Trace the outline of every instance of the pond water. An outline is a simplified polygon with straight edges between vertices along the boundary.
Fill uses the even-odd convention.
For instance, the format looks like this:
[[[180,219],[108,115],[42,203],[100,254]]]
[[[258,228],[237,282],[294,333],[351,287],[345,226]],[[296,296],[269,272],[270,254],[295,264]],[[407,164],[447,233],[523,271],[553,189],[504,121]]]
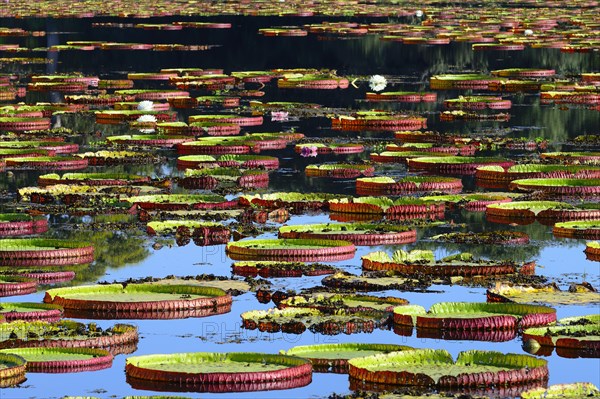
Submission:
[[[412,105],[404,103],[374,104],[362,101],[369,90],[365,77],[376,74],[388,75],[392,90],[428,90],[429,77],[435,74],[468,71],[485,72],[502,68],[520,67],[553,68],[562,76],[599,70],[600,64],[598,53],[567,54],[555,49],[526,49],[520,52],[498,51],[472,52],[470,43],[455,43],[445,46],[415,46],[380,41],[375,35],[346,39],[321,40],[317,37],[265,37],[257,34],[258,28],[320,22],[322,18],[228,17],[211,17],[211,21],[232,22],[232,29],[161,31],[91,27],[92,22],[137,23],[136,19],[0,19],[0,26],[47,31],[46,37],[0,38],[0,43],[18,43],[27,47],[43,47],[75,40],[97,40],[148,43],[175,43],[212,46],[208,50],[191,52],[105,51],[65,51],[43,54],[53,61],[49,65],[20,67],[4,65],[0,72],[18,72],[21,67],[35,74],[81,72],[106,78],[123,78],[127,72],[155,72],[162,68],[222,68],[226,72],[278,68],[333,68],[342,76],[357,77],[356,86],[345,90],[279,90],[274,82],[266,85],[261,101],[312,101],[333,108],[412,110],[427,116],[427,128],[444,132],[506,133],[509,137],[542,137],[549,141],[551,150],[560,150],[564,141],[584,133],[599,133],[600,112],[580,107],[541,105],[538,94],[508,94],[513,103],[510,122],[440,122],[439,116],[442,100],[468,94],[483,94],[476,91],[439,91],[437,103]],[[473,349],[494,350],[506,353],[524,353],[520,338],[498,343],[458,340],[444,340],[398,335],[388,329],[350,335],[325,336],[307,331],[302,334],[266,333],[241,329],[241,312],[272,307],[257,301],[254,292],[236,296],[230,313],[206,318],[124,321],[139,326],[140,341],[135,355],[197,351],[246,351],[275,353],[298,345],[345,342],[393,343],[422,348],[447,349],[455,358],[461,351]],[[231,261],[225,254],[224,245],[206,247],[166,245],[157,250],[151,246],[155,241],[141,229],[94,231],[86,218],[58,215],[50,218],[54,235],[92,239],[102,250],[95,265],[77,275],[76,284],[176,275],[212,274],[231,277]],[[531,242],[528,246],[464,246],[436,243],[426,238],[449,229],[445,228],[419,229],[419,240],[416,244],[359,248],[353,260],[331,264],[354,274],[361,274],[360,257],[374,250],[432,249],[437,258],[466,250],[491,259],[537,260],[538,272],[564,288],[584,280],[599,288],[600,282],[598,264],[584,259],[585,240],[554,239],[551,227],[536,222],[522,226],[508,226],[487,222],[483,213],[452,211],[446,216],[457,224],[466,223],[465,230],[478,231],[509,228],[530,234]],[[124,370],[126,355],[117,355],[110,370],[69,374],[29,373],[21,386],[2,390],[0,398],[50,398],[68,395],[111,397],[159,394],[134,388],[126,382]],[[354,181],[305,177],[303,170],[315,158],[300,158],[289,145],[286,150],[265,152],[280,157],[281,168],[272,174],[269,191],[324,192],[354,194]],[[350,393],[348,375],[314,373],[311,385],[291,390],[225,394],[204,394],[200,397],[241,398],[322,398],[334,393]],[[266,120],[262,126],[244,128],[244,132],[295,130],[309,137],[392,140],[391,132],[343,132],[331,130],[326,118],[309,118],[280,122]],[[485,287],[434,285],[424,292],[383,291],[375,294],[401,297],[426,308],[439,301],[485,301]],[[587,381],[600,386],[600,361],[596,359],[569,359],[553,354],[547,358],[551,384]],[[61,125],[81,131],[80,144],[86,144],[124,129],[95,125],[93,116],[61,116]],[[167,160],[160,165],[102,168],[97,171],[125,171],[163,177],[182,174],[175,169],[176,151],[162,151]],[[14,176],[0,175],[0,188],[8,193],[6,203],[18,187],[35,185],[39,173],[14,171]],[[322,277],[272,278],[273,290],[301,289],[319,285]],[[557,306],[558,318],[599,312],[598,306]],[[286,224],[304,224],[330,221],[326,212],[292,216]],[[378,175],[405,176],[406,167],[395,164],[376,167]],[[26,101],[61,101],[60,94],[29,93]],[[41,302],[44,290],[12,300]],[[169,23],[175,18],[147,18],[144,23]],[[478,190],[472,178],[463,178],[467,190]],[[331,155],[317,158],[325,163],[340,159]],[[105,328],[119,321],[101,320],[97,323]],[[366,153],[345,158],[358,161],[367,157]],[[511,152],[511,157],[524,158],[528,153]],[[382,22],[386,20],[373,18],[356,22]],[[267,232],[260,237],[275,237],[276,233]],[[197,393],[180,394],[199,398]]]

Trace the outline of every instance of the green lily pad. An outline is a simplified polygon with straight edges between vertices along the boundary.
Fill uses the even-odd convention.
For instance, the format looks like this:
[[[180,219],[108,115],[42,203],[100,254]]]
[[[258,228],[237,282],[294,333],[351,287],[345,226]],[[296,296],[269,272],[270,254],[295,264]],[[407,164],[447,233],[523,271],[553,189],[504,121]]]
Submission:
[[[548,379],[548,370],[546,361],[528,355],[505,354],[498,352],[473,350],[459,353],[456,362],[446,350],[419,349],[421,350],[396,352],[353,359],[349,360],[349,374],[351,378],[365,382],[382,383],[389,385],[410,385],[436,387],[440,389],[489,385],[507,386]]]
[[[313,224],[293,225],[283,226],[279,228],[279,237],[284,238],[292,238],[315,239],[319,238],[349,241],[356,245],[368,245],[401,244],[415,242],[417,238],[416,231],[406,226],[399,225],[385,224],[345,223],[322,223],[320,224]]]
[[[192,353],[161,354],[137,356],[127,358],[125,370],[129,381],[134,387],[151,385],[162,390],[169,388],[182,389],[203,392],[236,392],[292,388],[307,385],[311,380],[312,368],[308,360],[290,356],[255,353],[222,353],[198,352]]]
[[[0,388],[4,388],[13,386],[25,381],[26,362],[24,358],[15,354],[7,353],[0,353]]]
[[[105,285],[93,285],[51,289],[45,292],[44,302],[58,304],[64,307],[67,317],[77,317],[86,316],[90,318],[173,318],[198,317],[230,312],[232,297],[221,289],[194,285],[154,284],[107,284]]]
[[[600,293],[592,289],[585,285],[578,285],[567,291],[563,291],[555,285],[551,284],[540,287],[511,285],[507,284],[497,283],[496,286],[487,290],[488,301],[497,301],[523,303],[537,303],[551,305],[595,304],[600,302]]]
[[[362,257],[362,266],[364,270],[394,271],[403,275],[412,276],[426,275],[442,277],[453,276],[482,276],[499,275],[519,273],[524,274],[533,274],[535,267],[535,261],[519,264],[510,260],[493,260],[475,259],[471,253],[462,253],[435,260],[433,252],[428,250],[415,250],[408,252],[401,250],[397,250],[391,256],[385,252],[381,251],[372,252]]]
[[[600,357],[600,315],[594,314],[592,315],[566,318],[558,320],[557,324],[552,326],[525,329],[523,332],[523,348],[532,354],[547,355],[551,354],[553,346],[555,347],[559,356],[568,357]]]
[[[479,330],[483,331],[492,330],[515,330],[519,327],[531,327],[550,324],[556,321],[556,310],[546,306],[506,303],[493,303],[441,302],[432,305],[429,311],[419,306],[411,305],[398,306],[394,308],[394,322],[399,325],[446,330],[452,329],[459,330]]]
[[[285,351],[280,351],[281,354],[305,358],[310,360],[315,371],[321,372],[348,373],[348,360],[354,358],[399,351],[413,350],[414,348],[407,346],[391,344],[351,343],[343,343],[341,344],[328,344],[297,346]]]
[[[51,348],[39,347],[37,348],[13,348],[0,350],[0,353],[11,353],[23,357],[26,361],[26,368],[28,372],[42,372],[59,373],[72,372],[93,371],[108,368],[112,366],[113,357],[108,350],[88,348]]]
[[[138,339],[137,327],[126,324],[116,324],[108,328],[102,329],[94,323],[86,324],[80,323],[70,320],[63,320],[56,322],[34,321],[30,322],[18,321],[7,323],[0,323],[0,348],[44,347],[63,348],[79,347],[100,348],[107,348],[112,354],[123,353],[128,353],[135,350]]]
[[[405,305],[409,303],[405,299],[394,297],[379,297],[367,295],[349,294],[339,294],[320,293],[309,295],[300,295],[292,296],[279,302],[278,306],[281,308],[290,307],[299,307],[314,308],[322,310],[329,310],[334,311],[338,309],[348,308],[359,310],[370,309],[386,311],[391,311],[393,307],[400,305]]]
[[[582,382],[583,383],[561,384],[553,385],[546,388],[537,388],[525,391],[521,393],[521,399],[567,399],[571,398],[574,399],[596,397],[600,397],[600,391],[594,384]]]
[[[282,309],[255,310],[241,313],[243,327],[250,330],[258,329],[267,332],[280,332],[295,334],[302,334],[307,328],[314,333],[321,333],[327,335],[348,334],[362,332],[371,332],[378,328],[387,328],[390,320],[390,312],[374,310],[363,310],[359,311],[340,309],[334,313],[321,311],[313,308],[300,308],[291,307]]]

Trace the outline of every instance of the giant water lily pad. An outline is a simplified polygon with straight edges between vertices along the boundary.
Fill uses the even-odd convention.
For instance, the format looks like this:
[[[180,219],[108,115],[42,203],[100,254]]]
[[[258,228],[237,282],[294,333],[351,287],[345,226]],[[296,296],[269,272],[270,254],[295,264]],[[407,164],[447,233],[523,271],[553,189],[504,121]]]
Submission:
[[[79,348],[83,347],[94,348],[106,348],[113,354],[133,352],[136,348],[138,337],[137,327],[126,324],[116,324],[108,328],[102,329],[94,323],[84,324],[69,320],[62,320],[57,322],[33,321],[29,322],[19,321],[0,324],[0,348],[44,347],[59,348]]]
[[[200,169],[186,169],[184,178],[178,181],[179,185],[187,189],[194,189],[213,190],[219,187],[239,186],[245,189],[254,188],[264,188],[268,187],[269,181],[269,176],[268,172],[254,169],[246,170],[235,167],[218,167],[212,168],[207,167]]]
[[[600,294],[592,287],[586,283],[572,286],[568,291],[563,291],[554,284],[550,284],[542,286],[525,286],[497,283],[494,287],[487,289],[487,295],[488,301],[493,302],[539,303],[541,304],[556,305],[591,304],[600,303]]]
[[[19,295],[25,295],[30,294],[36,292],[37,288],[37,281],[33,279],[14,275],[5,275],[0,277],[0,297],[3,297]]]
[[[453,388],[491,386],[507,386],[524,384],[535,381],[545,381],[548,377],[547,361],[526,355],[508,354],[490,351],[468,351],[459,353],[456,362],[446,350],[419,349],[420,350],[396,352],[353,359],[349,360],[349,374],[351,378],[368,383],[378,383],[390,386],[403,386],[407,385],[435,387],[441,389]]]
[[[279,160],[277,157],[258,155],[246,155],[227,154],[218,156],[204,155],[194,155],[182,156],[177,159],[177,165],[179,169],[196,168],[208,164],[216,164],[223,167],[259,168],[272,169],[277,169],[279,166]]]
[[[596,239],[600,238],[600,218],[595,220],[587,220],[555,223],[553,230],[553,234],[557,237],[585,239]]]
[[[403,197],[396,199],[385,197],[359,197],[355,198],[348,198],[332,199],[328,201],[330,212],[362,214],[384,214],[388,216],[399,215],[414,215],[415,218],[422,217],[428,218],[436,216],[443,216],[445,209],[445,205],[439,202],[429,201],[412,197]]]
[[[475,176],[478,184],[487,187],[488,182],[502,183],[506,185],[511,181],[519,179],[544,178],[596,178],[600,177],[600,167],[595,166],[577,165],[530,164],[520,164],[505,168],[498,166],[484,166],[477,168]]]
[[[34,265],[38,266],[49,265],[61,265],[91,263],[94,259],[94,247],[87,243],[68,240],[32,238],[25,239],[5,239],[0,242],[0,264],[14,266],[25,266]]]
[[[487,206],[493,204],[506,203],[510,203],[517,194],[489,193],[467,193],[465,194],[435,195],[430,195],[421,197],[422,200],[427,201],[443,201],[450,207],[462,207],[469,211],[485,211]]]
[[[9,168],[28,170],[72,170],[85,169],[88,165],[88,160],[77,157],[61,156],[46,156],[44,157],[29,157],[7,158],[6,161],[6,167]]]
[[[436,260],[432,251],[424,250],[415,250],[408,252],[401,250],[397,250],[391,256],[383,251],[372,252],[362,257],[362,266],[364,270],[384,270],[397,272],[403,275],[414,276],[426,275],[439,277],[460,276],[489,276],[519,273],[524,274],[533,274],[535,270],[535,261],[519,264],[510,260],[490,260],[476,259],[469,253],[463,253]]]
[[[526,233],[515,231],[501,231],[470,232],[465,233],[455,232],[442,234],[431,237],[431,239],[435,241],[456,243],[474,245],[484,245],[488,244],[505,245],[517,245],[529,243],[529,237]]]
[[[280,332],[294,334],[302,334],[307,328],[314,333],[321,333],[326,335],[349,334],[363,332],[371,332],[378,328],[387,328],[390,322],[390,312],[375,310],[358,310],[340,309],[334,312],[328,311],[322,311],[312,308],[300,308],[290,307],[281,309],[255,310],[241,313],[243,327],[250,330],[258,329],[265,332]]]
[[[284,238],[321,239],[344,240],[349,241],[356,245],[373,245],[396,244],[402,244],[415,242],[417,238],[417,231],[406,226],[385,224],[343,223],[338,224],[330,223],[322,224],[308,224],[283,226],[279,228],[279,237]]]
[[[525,391],[521,393],[521,399],[567,399],[571,398],[574,399],[579,398],[600,397],[600,390],[594,385],[590,383],[573,383],[571,384],[562,384],[552,385],[547,388],[537,388]]]
[[[319,263],[310,263],[287,261],[239,261],[232,264],[232,273],[237,275],[254,277],[259,276],[264,278],[275,277],[290,277],[315,276],[335,273],[338,269],[331,266]]]
[[[137,205],[144,209],[153,210],[153,209],[166,210],[204,209],[226,209],[234,207],[238,201],[230,201],[220,195],[208,194],[165,194],[163,195],[155,195],[137,196],[124,198],[124,201]]]
[[[322,280],[322,284],[327,287],[363,292],[372,291],[377,291],[390,290],[394,289],[404,291],[422,291],[431,285],[431,280],[427,280],[422,277],[417,278],[389,277],[374,277],[358,276],[342,272],[339,272],[326,277]]]
[[[42,216],[33,216],[23,213],[4,213],[0,215],[0,237],[27,235],[40,234],[46,232],[48,229],[48,223],[46,218]]]
[[[321,372],[348,373],[348,360],[355,358],[400,351],[413,350],[414,348],[407,346],[391,344],[351,343],[343,343],[341,344],[326,344],[297,346],[285,351],[281,351],[282,354],[309,359],[311,361],[314,371]]]
[[[355,246],[349,241],[337,240],[313,239],[254,239],[244,241],[232,242],[228,243],[226,250],[228,256],[235,260],[272,260],[276,259],[285,260],[310,261],[344,260],[352,258],[356,250]]]
[[[600,192],[600,179],[596,178],[529,178],[527,179],[521,179],[513,180],[510,184],[510,188],[526,191],[538,190],[548,194],[563,195],[592,195]]]
[[[281,300],[278,304],[279,308],[294,307],[313,308],[324,311],[336,311],[336,309],[344,309],[360,311],[372,309],[386,311],[390,312],[396,306],[409,304],[406,299],[394,297],[380,297],[368,295],[346,294],[314,293],[294,296]]]
[[[59,184],[74,184],[97,185],[103,185],[101,186],[112,185],[143,184],[150,182],[150,178],[146,176],[141,176],[133,174],[105,173],[66,173],[61,176],[57,174],[49,174],[38,176],[38,184],[41,186],[45,186]]]
[[[62,373],[71,372],[94,371],[108,368],[112,366],[113,355],[105,349],[83,348],[52,348],[38,347],[36,348],[13,348],[0,350],[0,353],[11,353],[23,357],[26,361],[26,368],[28,372]]]
[[[361,176],[372,176],[375,170],[372,165],[364,164],[350,164],[339,163],[335,164],[308,165],[305,170],[306,176],[313,177],[320,177],[343,178],[347,179],[350,178],[355,178]]]
[[[254,288],[257,284],[252,285],[245,281],[229,278],[222,276],[217,276],[210,274],[200,274],[202,275],[190,276],[168,276],[164,278],[160,278],[146,277],[139,280],[128,280],[127,284],[143,282],[150,284],[165,285],[191,285],[203,287],[210,287],[225,291],[233,295],[237,295],[249,291]]]
[[[152,221],[147,224],[147,232],[152,235],[156,234],[161,235],[175,234],[175,238],[178,245],[187,245],[193,239],[195,244],[201,246],[223,244],[228,242],[231,234],[229,228],[217,222],[210,222],[195,220],[165,220],[163,221]]]
[[[62,316],[63,311],[62,307],[58,305],[48,304],[20,302],[2,302],[0,305],[0,316],[3,316],[5,320],[9,322],[17,320],[41,320],[51,322],[60,320]]]
[[[127,358],[125,369],[128,381],[132,386],[147,389],[151,387],[155,390],[180,390],[204,392],[237,392],[294,388],[310,384],[312,376],[312,367],[308,360],[290,356],[255,353],[198,353],[183,353],[136,356]]]
[[[556,221],[573,220],[589,220],[600,219],[600,206],[596,203],[580,203],[573,205],[565,202],[549,201],[514,201],[514,202],[502,204],[492,204],[486,207],[486,218],[490,221],[498,223],[510,223],[515,222],[519,224],[525,224],[532,223],[536,218],[540,223],[553,225]]]
[[[7,353],[0,353],[0,388],[4,388],[13,386],[25,381],[26,362],[24,358],[15,354]]]
[[[600,315],[594,314],[586,316],[565,318],[558,321],[557,325],[545,327],[531,328],[524,330],[523,335],[524,348],[530,353],[542,355],[550,355],[553,347],[556,347],[557,352],[560,356],[567,357],[600,357]]]
[[[596,241],[591,241],[593,242],[587,242],[586,245],[586,249],[584,250],[587,259],[595,261],[600,261],[600,242]]]
[[[545,210],[562,207],[569,208],[568,204],[562,202],[552,201],[514,201],[509,203],[493,204],[487,207],[486,212],[486,216],[493,216],[511,218],[533,218],[539,213]]]
[[[413,305],[405,305],[394,308],[394,323],[401,326],[415,326],[419,329],[454,330],[473,332],[475,331],[482,332],[494,330],[510,330],[515,331],[519,328],[524,328],[545,325],[556,321],[556,309],[544,306],[534,305],[491,303],[441,302],[431,306],[430,310],[426,311],[424,307]],[[477,339],[479,334],[474,334],[472,339]],[[484,340],[486,336],[481,336]]]
[[[346,196],[323,193],[302,193],[296,192],[280,193],[257,194],[251,195],[244,195],[239,198],[240,205],[247,206],[252,206],[263,207],[273,209],[284,207],[290,207],[294,212],[299,213],[306,210],[314,210],[326,208],[329,201],[337,199],[346,198]]]
[[[445,174],[470,175],[474,175],[477,168],[486,165],[496,165],[504,167],[511,167],[515,162],[507,159],[487,157],[464,157],[456,156],[454,157],[427,157],[408,159],[408,165],[410,170],[421,170]]]
[[[72,317],[106,318],[170,318],[200,317],[230,312],[232,297],[221,289],[191,285],[137,284],[106,284],[52,289],[47,291],[44,298],[44,302],[58,304],[64,307],[66,315]]]
[[[390,177],[368,177],[356,179],[356,188],[357,194],[362,195],[380,194],[397,195],[411,193],[435,192],[450,193],[457,193],[461,191],[463,186],[461,179],[448,177],[414,176],[410,176],[398,180]]]

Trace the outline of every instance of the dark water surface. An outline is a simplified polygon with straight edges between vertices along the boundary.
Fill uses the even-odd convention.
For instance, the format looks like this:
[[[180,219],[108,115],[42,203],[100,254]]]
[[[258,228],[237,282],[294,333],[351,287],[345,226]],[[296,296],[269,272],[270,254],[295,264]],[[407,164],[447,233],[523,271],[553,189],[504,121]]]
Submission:
[[[207,51],[185,52],[111,51],[66,51],[50,54],[56,62],[52,65],[25,67],[35,74],[80,71],[106,78],[124,78],[127,72],[155,72],[162,68],[188,67],[223,68],[228,73],[234,71],[308,67],[336,69],[339,75],[358,77],[357,88],[329,91],[278,90],[274,82],[267,85],[261,101],[308,101],[331,107],[406,109],[426,113],[430,129],[445,132],[508,132],[509,137],[542,137],[549,140],[552,149],[560,149],[567,138],[586,133],[600,133],[600,113],[580,107],[561,108],[557,106],[540,104],[538,94],[508,94],[513,103],[510,122],[438,122],[443,99],[472,93],[465,91],[439,91],[437,104],[412,104],[374,105],[360,101],[369,90],[364,78],[374,74],[385,74],[393,83],[387,90],[427,90],[429,77],[434,74],[468,71],[488,72],[495,69],[515,67],[554,68],[559,75],[567,76],[600,70],[599,54],[565,54],[556,49],[527,49],[521,52],[473,52],[467,43],[455,43],[445,46],[420,46],[383,42],[373,35],[347,40],[321,40],[316,37],[264,37],[257,34],[258,28],[322,21],[316,18],[297,19],[256,17],[224,17],[210,19],[232,22],[234,28],[226,30],[145,31],[140,29],[92,28],[90,23],[114,21],[106,18],[95,20],[0,20],[0,26],[49,31],[45,38],[0,38],[0,43],[19,43],[23,46],[42,47],[74,40],[96,40],[149,43],[174,43],[217,46]],[[444,348],[455,357],[462,350],[477,349],[523,353],[520,338],[501,343],[470,341],[450,341],[400,336],[391,331],[378,330],[371,334],[327,336],[306,332],[300,335],[262,333],[241,329],[240,312],[271,307],[259,304],[251,292],[235,298],[231,313],[202,319],[131,321],[139,327],[140,341],[135,355],[192,351],[250,351],[276,353],[296,345],[342,342],[394,343],[422,348]],[[96,238],[103,250],[101,261],[77,279],[79,284],[153,276],[211,274],[230,276],[231,260],[226,257],[223,246],[203,247],[194,246],[151,248],[153,241],[141,232],[93,232],[81,222],[75,235]],[[468,248],[435,243],[424,239],[413,245],[375,248],[360,247],[353,260],[335,264],[349,272],[361,274],[360,256],[375,250],[426,248],[434,250],[436,258],[467,249],[477,255],[494,259],[509,258],[521,261],[535,259],[540,266],[538,271],[565,288],[571,283],[585,280],[598,287],[600,283],[598,264],[584,259],[585,240],[555,239],[551,227],[537,223],[513,228],[531,235],[531,244],[524,247],[478,246]],[[126,355],[118,355],[109,370],[71,374],[28,373],[26,382],[19,387],[0,390],[0,398],[51,397],[74,395],[107,397],[154,393],[133,389],[125,380],[124,366]],[[271,176],[270,191],[318,191],[355,194],[353,180],[336,181],[304,177],[303,168],[316,160],[300,158],[289,148],[275,154],[281,157],[282,168]],[[288,398],[325,397],[334,392],[349,392],[348,375],[314,373],[311,385],[293,390],[226,394],[180,394],[191,397]],[[553,354],[548,357],[551,384],[588,381],[600,386],[600,361],[596,359],[566,359]],[[295,129],[310,137],[374,138],[391,140],[391,132],[332,132],[325,119],[308,119],[281,123],[268,121],[262,126],[244,130],[250,132]],[[425,307],[440,301],[485,301],[485,287],[435,286],[427,293],[388,291],[379,294],[398,296]],[[507,228],[486,222],[483,214],[454,212],[448,216],[474,231]],[[176,155],[171,152],[165,165],[97,169],[102,170],[124,170],[161,176],[179,174],[174,167]],[[98,129],[93,118],[65,116],[62,121],[64,127],[74,126],[83,134],[82,144],[98,138],[89,138]],[[296,279],[272,279],[275,289],[296,289],[318,285],[321,277],[307,277]],[[18,186],[35,185],[37,174],[16,172],[13,180],[0,176],[0,188],[14,191]],[[558,318],[599,312],[598,306],[558,306]],[[288,225],[329,221],[327,213],[292,217]],[[76,218],[52,217],[52,228],[67,231]],[[397,165],[378,168],[398,177],[406,174],[406,168]],[[44,297],[42,292],[12,299],[39,302]],[[168,22],[187,18],[157,18],[122,22]],[[48,101],[50,96],[29,94],[28,101]],[[104,328],[119,321],[97,321]],[[430,237],[435,231],[420,231],[420,237]],[[472,179],[465,179],[465,186],[475,188]],[[348,159],[355,160],[367,157],[366,153]],[[10,72],[15,66],[7,66],[2,72]],[[521,157],[527,154],[514,152],[512,156]],[[384,21],[378,18],[358,22]],[[317,159],[332,162],[335,157]]]

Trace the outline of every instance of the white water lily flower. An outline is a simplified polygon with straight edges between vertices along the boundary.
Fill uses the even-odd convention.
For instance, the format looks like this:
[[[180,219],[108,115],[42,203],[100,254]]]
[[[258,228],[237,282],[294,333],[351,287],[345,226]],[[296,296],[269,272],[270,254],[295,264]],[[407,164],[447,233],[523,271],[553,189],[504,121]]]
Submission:
[[[151,111],[154,109],[153,106],[154,105],[152,101],[146,100],[139,102],[138,107],[137,105],[137,110],[144,111]]]
[[[416,10],[415,15],[415,16],[419,18],[423,16],[423,14],[424,14],[422,10]]]
[[[524,31],[524,35],[529,36],[533,35],[534,34],[533,30],[529,29],[527,29]]]
[[[385,77],[381,75],[374,75],[370,77],[369,82],[369,87],[374,91],[381,91],[385,89],[387,85],[387,81]]]
[[[156,122],[157,120],[157,118],[153,115],[142,115],[136,119],[137,122],[148,123]]]

